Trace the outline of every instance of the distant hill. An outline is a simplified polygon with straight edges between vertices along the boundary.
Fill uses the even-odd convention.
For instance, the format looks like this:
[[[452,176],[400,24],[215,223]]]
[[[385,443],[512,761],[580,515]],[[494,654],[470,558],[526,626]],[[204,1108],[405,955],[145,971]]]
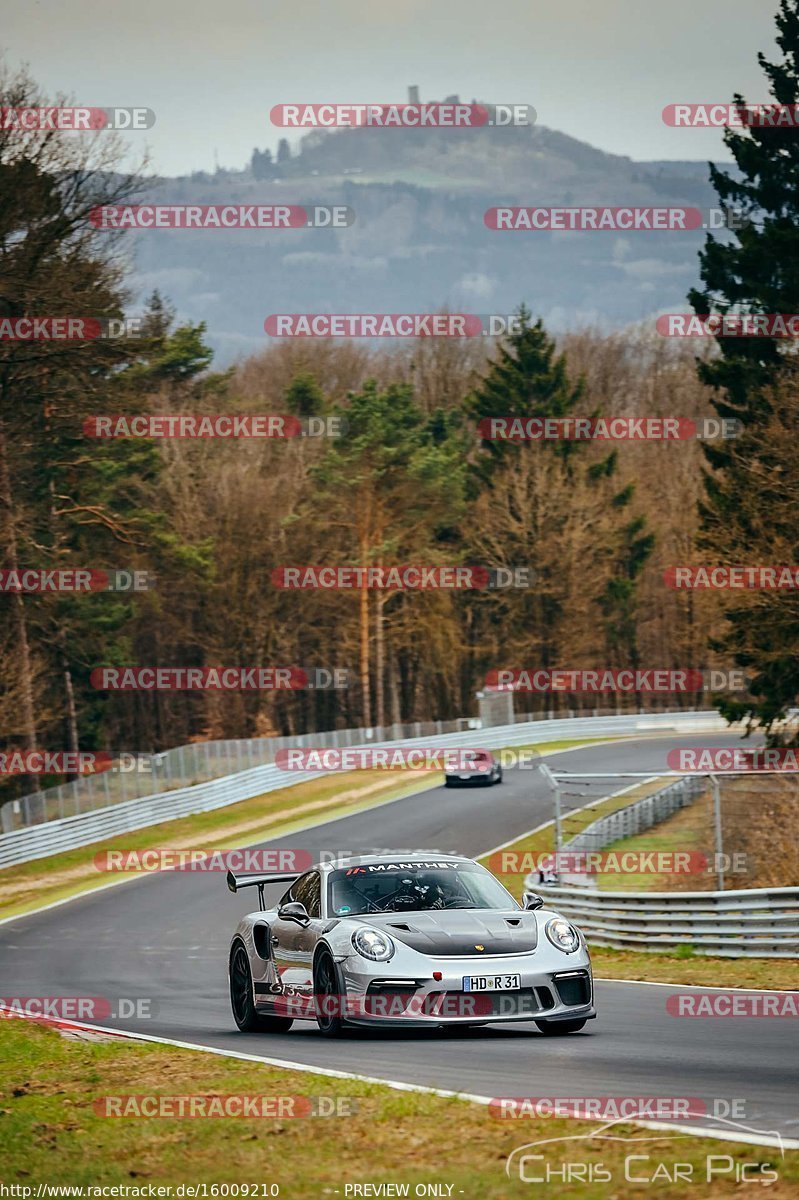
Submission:
[[[690,205],[705,209],[716,203],[704,162],[637,162],[601,151],[553,130],[535,128],[462,130],[357,129],[308,133],[290,160],[270,165],[258,151],[248,169],[149,181],[144,199],[167,203],[294,203],[349,204],[356,212],[356,224],[344,230],[226,231],[137,231],[128,235],[135,243],[136,285],[141,297],[156,287],[170,298],[182,319],[206,320],[219,366],[270,344],[262,329],[265,316],[276,312],[386,312],[435,310],[444,306],[470,312],[511,312],[522,300],[555,331],[588,324],[609,328],[644,319],[662,310],[683,310],[687,288],[696,282],[701,232],[496,233],[483,226],[484,209],[500,203],[547,205]]]

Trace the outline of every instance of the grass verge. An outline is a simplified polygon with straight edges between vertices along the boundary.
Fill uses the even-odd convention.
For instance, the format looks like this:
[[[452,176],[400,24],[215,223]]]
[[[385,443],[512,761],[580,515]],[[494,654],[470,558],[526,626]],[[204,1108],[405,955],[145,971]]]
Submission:
[[[499,1120],[484,1107],[466,1101],[397,1091],[378,1085],[289,1071],[160,1045],[66,1040],[50,1029],[10,1019],[0,1029],[0,1136],[4,1145],[0,1181],[31,1188],[35,1197],[37,1185],[126,1186],[140,1189],[181,1184],[276,1184],[285,1200],[344,1194],[347,1184],[444,1185],[436,1195],[503,1200],[531,1196],[530,1184],[504,1174],[507,1154],[526,1143],[590,1132],[598,1122],[539,1117]],[[675,1200],[684,1194],[688,1167],[703,1196],[737,1197],[742,1185],[734,1182],[744,1163],[759,1165],[778,1174],[767,1195],[780,1200],[796,1195],[799,1187],[799,1153],[614,1125],[613,1137],[646,1138],[646,1143],[583,1140],[535,1147],[546,1158],[527,1167],[561,1173],[565,1162],[589,1164],[606,1172],[596,1182],[565,1182],[557,1173],[549,1185],[538,1185],[534,1194],[603,1200],[609,1195]],[[104,1096],[244,1095],[283,1099],[284,1113],[291,1097],[323,1097],[349,1112],[346,1116],[179,1119],[166,1117],[109,1118],[96,1112]],[[640,1177],[658,1172],[656,1183],[625,1183],[625,1156],[645,1154],[629,1172]],[[708,1155],[726,1169],[707,1188]],[[268,1050],[268,1038],[242,1039],[243,1049]],[[520,1041],[534,1062],[537,1038]],[[683,1164],[683,1179],[671,1180],[677,1164]],[[748,1180],[757,1174],[758,1166],[748,1166]]]
[[[525,877],[530,873],[532,858],[555,851],[555,831],[554,822],[550,822],[539,830],[525,835],[500,851],[482,856],[479,860],[497,874],[506,888],[518,899],[522,897]],[[563,817],[563,841],[567,842],[596,820],[622,808],[659,789],[662,785],[662,781],[655,779],[651,781],[645,781],[631,789],[625,789],[623,794],[595,800],[584,807],[570,812]],[[517,863],[521,866],[521,870],[513,869]]]
[[[151,826],[86,846],[0,871],[0,900],[4,916],[18,915],[44,904],[70,898],[123,878],[123,874],[101,870],[94,864],[97,854],[115,850],[141,851],[153,848],[215,850],[238,848],[283,835],[314,821],[328,821],[436,784],[428,772],[407,772],[402,785],[382,771],[367,771],[309,781],[254,797],[226,807]]]
[[[799,879],[799,818],[797,802],[799,788],[795,776],[782,779],[750,777],[724,779],[721,786],[721,817],[726,889],[796,886]],[[600,889],[611,890],[620,887],[634,891],[714,891],[719,887],[715,866],[715,818],[712,792],[709,785],[704,794],[645,833],[621,840],[607,847],[608,852],[664,853],[691,852],[707,860],[707,865],[698,873],[645,874],[625,875],[620,885],[610,874],[599,875]]]
[[[697,956],[684,958],[675,953],[624,951],[592,946],[591,955],[594,972],[597,977],[702,986],[728,987],[794,991],[799,990],[799,970],[795,959],[745,958],[738,959]]]

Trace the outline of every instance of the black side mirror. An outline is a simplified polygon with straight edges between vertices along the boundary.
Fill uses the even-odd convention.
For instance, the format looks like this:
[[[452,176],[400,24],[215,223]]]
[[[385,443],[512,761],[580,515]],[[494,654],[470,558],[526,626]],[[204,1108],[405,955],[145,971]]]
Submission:
[[[301,925],[305,925],[309,924],[310,918],[305,906],[300,902],[291,901],[284,904],[278,909],[278,918],[285,920],[295,921]]]
[[[524,894],[523,904],[524,910],[535,910],[544,906],[544,900],[539,894],[528,892]]]

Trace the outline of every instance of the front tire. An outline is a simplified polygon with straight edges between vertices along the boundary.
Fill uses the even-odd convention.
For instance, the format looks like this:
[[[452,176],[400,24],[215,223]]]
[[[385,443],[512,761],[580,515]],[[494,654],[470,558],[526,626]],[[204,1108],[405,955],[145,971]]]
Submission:
[[[586,1019],[575,1019],[558,1021],[554,1020],[540,1020],[535,1022],[541,1033],[547,1036],[563,1036],[578,1032],[583,1029],[586,1023]]]
[[[229,967],[230,999],[234,1019],[239,1029],[244,1032],[267,1032],[272,1033],[287,1032],[293,1024],[293,1019],[262,1014],[257,1011],[254,1004],[252,976],[246,949],[243,943],[237,942],[231,951]]]
[[[313,975],[317,1025],[321,1034],[326,1037],[335,1038],[342,1036],[345,1026],[341,1015],[345,1001],[346,991],[335,963],[328,952],[321,952],[314,966]]]

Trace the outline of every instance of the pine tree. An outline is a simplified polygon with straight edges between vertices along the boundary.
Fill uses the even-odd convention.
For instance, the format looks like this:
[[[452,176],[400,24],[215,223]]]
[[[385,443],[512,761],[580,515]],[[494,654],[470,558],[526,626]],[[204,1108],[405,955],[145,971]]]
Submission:
[[[764,563],[796,562],[799,546],[795,532],[796,514],[780,502],[787,478],[783,441],[796,435],[785,422],[786,394],[797,388],[794,375],[795,347],[788,341],[753,337],[718,339],[719,357],[699,367],[701,378],[717,390],[713,403],[719,415],[742,422],[741,438],[703,446],[712,471],[707,474],[700,543],[706,555],[723,562]],[[795,127],[751,127],[742,132],[728,130],[723,138],[737,165],[736,175],[711,166],[711,177],[722,204],[738,208],[747,223],[724,242],[709,237],[700,261],[704,289],[691,291],[690,300],[696,312],[792,313],[799,311],[799,140]],[[749,701],[723,700],[720,706],[727,717],[761,722],[774,742],[780,739],[771,727],[795,701],[799,688],[799,626],[792,597],[780,592],[738,593],[714,648],[731,654],[752,678]],[[770,63],[761,52],[757,58],[767,77],[775,105],[796,105],[799,100],[799,0],[782,0],[776,19],[782,62]],[[736,94],[734,103],[741,108],[745,100]]]
[[[479,501],[480,493],[490,506],[495,542],[506,557],[505,564],[533,567],[538,580],[529,593],[507,598],[475,596],[464,604],[473,608],[473,626],[486,646],[492,644],[511,618],[535,648],[536,667],[564,666],[557,656],[575,651],[569,622],[574,598],[564,594],[562,580],[569,539],[569,518],[600,509],[608,516],[596,525],[591,549],[593,576],[578,583],[582,594],[588,590],[605,619],[604,656],[621,665],[638,666],[636,620],[639,576],[654,547],[654,535],[646,531],[644,519],[629,512],[635,492],[632,482],[619,487],[617,452],[601,453],[583,443],[568,440],[528,442],[482,440],[471,475],[472,498]],[[519,309],[517,329],[502,340],[498,353],[467,407],[475,421],[494,416],[560,419],[579,414],[584,392],[584,380],[571,381],[565,354],[558,354],[540,319],[533,323],[524,305]],[[541,493],[541,479],[559,494],[580,493],[586,511],[553,518]],[[532,485],[526,490],[521,481],[531,473]]]
[[[737,227],[721,241],[710,234],[700,258],[703,288],[691,290],[689,297],[696,313],[750,312],[755,313],[791,313],[799,311],[799,139],[795,128],[751,125],[744,132],[731,128],[725,131],[724,141],[738,168],[734,173],[709,163],[711,181],[723,206],[738,213]],[[768,404],[764,392],[780,370],[791,343],[760,337],[736,338],[717,338],[720,357],[700,366],[700,378],[718,390],[714,405],[720,416],[749,425],[763,421]],[[777,43],[785,56],[781,63],[769,63],[761,52],[757,60],[767,76],[775,105],[799,104],[799,0],[781,0],[777,18]],[[729,462],[728,446],[707,444],[706,451],[710,464],[716,468]],[[710,489],[711,504],[723,509],[723,498]],[[746,101],[737,93],[733,104],[742,109]]]
[[[567,376],[565,355],[557,355],[554,341],[546,334],[541,319],[532,324],[530,312],[522,305],[517,313],[516,329],[500,341],[496,358],[468,404],[469,413],[478,421],[494,417],[528,417],[561,418],[569,415],[579,402],[583,392],[582,380],[573,385]],[[518,442],[483,438],[475,470],[483,483],[490,483],[491,474],[498,463],[518,451]],[[567,457],[573,445],[568,442],[558,442],[559,451]]]
[[[299,372],[292,379],[285,395],[286,406],[289,412],[300,417],[317,416],[324,412],[326,405],[324,394],[315,376],[309,372]]]

